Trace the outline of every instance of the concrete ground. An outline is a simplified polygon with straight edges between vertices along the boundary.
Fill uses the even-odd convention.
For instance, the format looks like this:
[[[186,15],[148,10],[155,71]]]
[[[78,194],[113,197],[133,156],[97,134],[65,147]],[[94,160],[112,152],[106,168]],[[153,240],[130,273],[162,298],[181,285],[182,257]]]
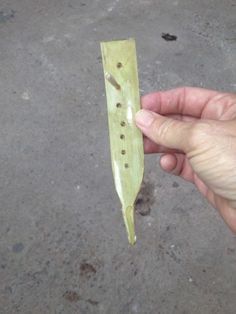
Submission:
[[[134,248],[128,245],[117,196],[114,189],[110,163],[106,108],[99,42],[105,40],[135,37],[137,44],[141,93],[183,85],[193,85],[236,92],[236,0],[155,0],[82,0],[1,0],[0,5],[0,197],[0,314],[77,313],[99,313],[114,314],[119,313],[176,314],[233,314],[236,310],[236,237],[228,230],[215,210],[203,200],[193,186],[162,172],[157,164],[158,156],[146,156],[142,214],[136,213],[137,244]],[[178,36],[176,41],[168,42],[161,38],[163,31]]]

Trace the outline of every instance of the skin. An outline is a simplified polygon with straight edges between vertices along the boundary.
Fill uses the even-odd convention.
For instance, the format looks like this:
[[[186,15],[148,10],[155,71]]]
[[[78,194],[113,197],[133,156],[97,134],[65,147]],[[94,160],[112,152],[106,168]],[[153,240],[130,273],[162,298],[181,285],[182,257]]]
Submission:
[[[140,128],[144,135],[144,148],[146,153],[162,153],[160,164],[163,169],[168,172],[181,177],[186,180],[193,183],[201,193],[214,207],[218,209],[224,220],[234,233],[236,233],[236,94],[215,91],[196,88],[184,87],[167,91],[154,93],[147,95],[142,98],[142,109],[136,115],[136,124]]]

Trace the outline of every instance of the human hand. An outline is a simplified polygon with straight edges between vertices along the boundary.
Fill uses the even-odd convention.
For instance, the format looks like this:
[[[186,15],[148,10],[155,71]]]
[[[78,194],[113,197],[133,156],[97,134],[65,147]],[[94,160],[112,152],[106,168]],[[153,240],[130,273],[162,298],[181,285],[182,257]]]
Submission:
[[[142,105],[143,109],[136,114],[136,123],[145,136],[144,139],[144,149],[146,153],[163,153],[160,159],[160,165],[166,171],[179,176],[195,184],[198,189],[214,207],[218,209],[227,224],[236,234],[236,94],[225,93],[197,88],[184,87],[168,91],[154,93],[147,95],[142,98]]]

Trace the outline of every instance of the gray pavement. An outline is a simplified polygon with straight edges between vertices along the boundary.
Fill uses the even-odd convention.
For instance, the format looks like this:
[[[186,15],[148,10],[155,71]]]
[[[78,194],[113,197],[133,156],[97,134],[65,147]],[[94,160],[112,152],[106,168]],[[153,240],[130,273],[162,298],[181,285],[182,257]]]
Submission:
[[[114,314],[119,313],[176,314],[234,314],[236,307],[236,238],[227,228],[214,209],[203,200],[193,186],[162,172],[158,165],[158,156],[145,156],[145,181],[142,193],[143,206],[136,215],[138,244],[133,248],[128,245],[117,196],[114,189],[110,163],[105,95],[99,41],[132,37],[136,39],[138,55],[141,93],[184,85],[193,85],[236,92],[236,0],[178,0],[130,0],[93,0],[40,0],[0,0],[0,235],[0,314],[61,313],[99,313]],[[178,40],[169,42],[161,38],[162,32],[176,35]]]

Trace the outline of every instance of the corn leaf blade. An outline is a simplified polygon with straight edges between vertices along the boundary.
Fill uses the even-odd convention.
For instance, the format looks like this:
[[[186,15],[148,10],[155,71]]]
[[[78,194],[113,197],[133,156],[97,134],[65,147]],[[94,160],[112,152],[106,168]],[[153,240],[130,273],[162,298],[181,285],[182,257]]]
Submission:
[[[134,204],[142,182],[144,169],[144,163],[143,140],[142,134],[136,126],[134,120],[135,113],[140,109],[140,99],[135,41],[132,39],[119,41],[102,42],[101,46],[107,101],[107,105],[109,129],[110,145],[112,167],[116,190],[122,205],[122,210],[125,224],[128,235],[129,243],[134,244],[136,240],[134,224]]]

